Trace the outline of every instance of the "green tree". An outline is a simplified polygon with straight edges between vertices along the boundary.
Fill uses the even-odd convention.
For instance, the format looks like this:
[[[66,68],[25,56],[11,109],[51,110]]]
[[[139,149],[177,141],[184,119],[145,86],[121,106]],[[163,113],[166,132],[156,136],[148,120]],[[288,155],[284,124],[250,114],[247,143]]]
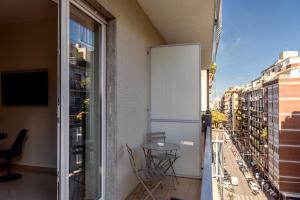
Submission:
[[[261,136],[263,137],[267,137],[268,136],[268,132],[266,127],[264,127],[261,131]]]
[[[228,199],[231,200],[235,200],[234,194],[232,193],[228,193]]]
[[[212,113],[212,123],[216,129],[217,128],[218,128],[220,124],[223,124],[227,122],[227,118],[226,118],[225,114],[222,113],[218,111],[214,110],[210,113]]]

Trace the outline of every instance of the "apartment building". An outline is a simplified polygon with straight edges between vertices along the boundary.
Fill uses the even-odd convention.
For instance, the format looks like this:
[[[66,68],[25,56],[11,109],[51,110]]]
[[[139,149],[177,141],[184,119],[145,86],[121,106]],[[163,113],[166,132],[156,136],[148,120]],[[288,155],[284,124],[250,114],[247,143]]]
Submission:
[[[233,90],[230,96],[229,107],[229,111],[227,117],[228,115],[228,121],[229,121],[231,126],[229,128],[234,136],[235,135],[236,135],[238,131],[239,123],[238,116],[239,118],[238,107],[239,104],[238,99],[238,88],[234,89],[236,90]]]
[[[221,111],[221,109],[222,105],[221,107],[222,98],[221,97],[217,97],[217,99],[216,97],[211,106],[211,107],[214,111],[215,110]]]
[[[230,109],[230,105],[231,91],[230,89],[229,89],[225,91],[223,97],[222,95],[221,104],[221,111],[225,114],[227,115]]]
[[[249,118],[249,145],[250,153],[252,157],[252,165],[256,167],[258,174],[264,177],[267,171],[267,161],[266,163],[267,157],[267,135],[263,131],[265,127],[263,119],[263,95],[262,80],[263,79],[259,78],[251,82],[251,88],[248,92],[249,98],[249,110],[248,114]]]
[[[238,93],[238,101],[239,101],[238,105],[239,121],[239,128],[238,126],[239,137],[237,138],[237,142],[240,148],[243,153],[243,157],[247,159],[248,160],[250,160],[250,155],[251,155],[248,147],[249,145],[249,124],[250,122],[248,118],[249,118],[249,94],[250,84],[245,84],[247,85],[242,86]]]
[[[231,134],[238,130],[238,128],[237,113],[239,100],[238,102],[238,92],[240,89],[240,87],[234,86],[236,87],[231,87],[227,90],[225,92],[221,100],[221,111],[226,115],[228,120],[227,128]]]
[[[239,129],[240,136],[238,142],[243,145],[242,150],[246,159],[249,159],[257,175],[260,179],[268,179],[275,190],[277,190],[282,199],[296,198],[300,198],[300,173],[298,169],[300,166],[300,122],[300,69],[300,58],[297,51],[285,51],[279,54],[279,58],[274,64],[262,71],[262,76],[246,85],[242,86],[238,94],[239,104],[238,110],[241,115],[241,119]]]
[[[299,114],[300,108],[300,104],[299,100],[300,96],[300,69],[289,69],[286,71],[282,72],[268,82],[264,83],[264,87],[266,91],[267,101],[268,130],[269,170],[269,179],[284,197],[295,197],[300,198],[300,174],[299,170],[300,164],[300,122],[299,124],[300,118]]]

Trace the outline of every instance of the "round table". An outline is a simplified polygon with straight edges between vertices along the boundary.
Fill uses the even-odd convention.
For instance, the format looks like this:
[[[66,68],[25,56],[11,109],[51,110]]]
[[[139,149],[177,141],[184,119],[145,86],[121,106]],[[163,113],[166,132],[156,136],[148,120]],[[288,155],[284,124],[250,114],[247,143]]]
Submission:
[[[141,147],[145,149],[159,151],[171,151],[180,149],[180,146],[179,145],[174,143],[170,143],[166,142],[167,143],[160,143],[164,145],[159,145],[159,143],[155,142],[146,142],[142,144]]]
[[[142,149],[143,149],[146,160],[146,165],[149,169],[151,166],[153,161],[152,156],[152,151],[160,152],[164,152],[164,153],[172,151],[177,151],[181,147],[177,144],[165,142],[166,143],[152,142],[143,142],[145,143],[141,144]],[[164,145],[159,145],[159,144],[163,144]]]

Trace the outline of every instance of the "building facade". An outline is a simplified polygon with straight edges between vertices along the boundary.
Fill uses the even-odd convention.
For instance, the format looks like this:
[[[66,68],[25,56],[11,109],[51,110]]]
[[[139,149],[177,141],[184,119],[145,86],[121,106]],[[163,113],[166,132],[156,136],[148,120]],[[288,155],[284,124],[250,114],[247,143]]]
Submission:
[[[262,71],[262,76],[241,87],[237,93],[238,97],[238,107],[237,116],[239,120],[237,143],[241,148],[244,159],[248,161],[253,167],[256,177],[262,180],[269,180],[270,184],[282,199],[296,198],[300,198],[300,173],[298,169],[300,166],[300,109],[300,58],[297,51],[285,51],[279,54],[279,58],[274,64]],[[226,103],[228,96],[228,91],[232,91],[232,87],[225,92],[223,98],[224,112],[227,111],[229,118],[228,123],[230,123],[229,127],[234,127],[233,113],[228,112],[235,104]],[[227,104],[229,105],[229,109],[225,109]]]
[[[273,79],[265,83],[264,87],[266,91],[267,101],[268,130],[269,170],[269,178],[273,185],[281,192],[283,196],[294,197],[300,198],[300,174],[299,170],[300,164],[300,122],[300,118],[299,114],[300,108],[300,101],[299,103],[300,95],[300,73],[299,69],[291,69],[286,72],[281,73]]]

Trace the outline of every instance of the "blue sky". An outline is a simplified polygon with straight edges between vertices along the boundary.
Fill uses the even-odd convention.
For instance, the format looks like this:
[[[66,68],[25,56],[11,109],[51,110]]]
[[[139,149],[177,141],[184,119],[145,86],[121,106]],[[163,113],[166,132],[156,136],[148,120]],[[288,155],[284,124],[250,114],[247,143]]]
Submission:
[[[225,89],[231,86],[244,84],[254,79],[259,76],[261,71],[275,62],[280,52],[284,50],[296,50],[300,51],[300,0],[223,0],[223,31],[220,45],[217,57],[217,70],[215,84],[213,87],[213,97],[222,96]]]

